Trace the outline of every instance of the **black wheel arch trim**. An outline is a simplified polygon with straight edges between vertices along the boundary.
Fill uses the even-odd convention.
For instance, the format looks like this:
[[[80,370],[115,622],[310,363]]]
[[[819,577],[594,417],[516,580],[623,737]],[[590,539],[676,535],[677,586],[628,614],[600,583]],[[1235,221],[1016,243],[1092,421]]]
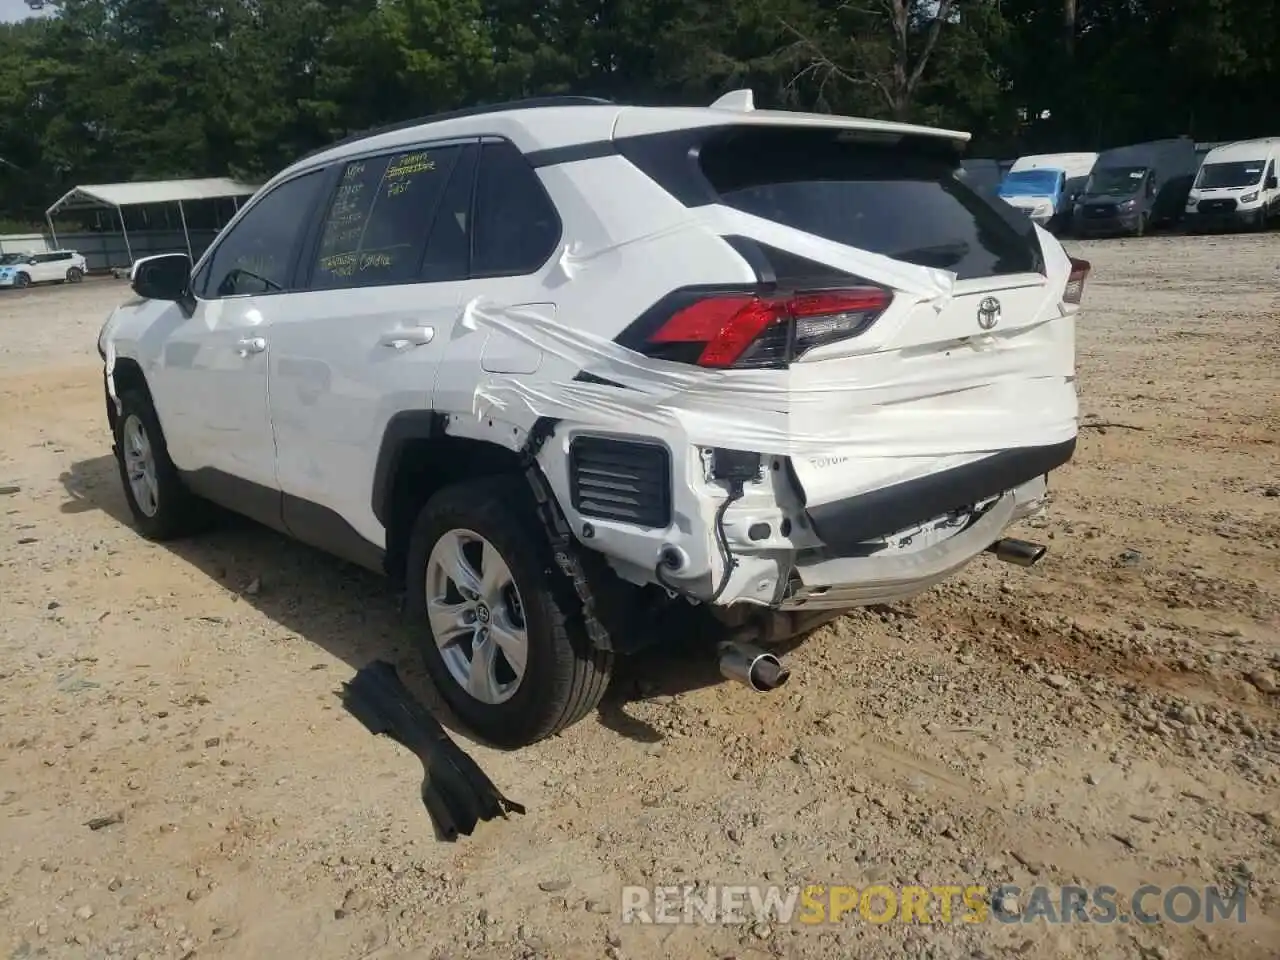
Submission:
[[[397,474],[406,445],[412,441],[438,439],[444,436],[448,417],[434,410],[400,411],[391,417],[384,431],[375,466],[371,504],[373,514],[385,528],[390,518],[388,513]]]

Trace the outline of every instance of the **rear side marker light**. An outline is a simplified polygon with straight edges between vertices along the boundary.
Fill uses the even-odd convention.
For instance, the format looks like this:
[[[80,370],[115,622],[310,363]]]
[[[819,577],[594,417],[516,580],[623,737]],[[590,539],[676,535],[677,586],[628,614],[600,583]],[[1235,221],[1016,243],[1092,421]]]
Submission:
[[[1063,303],[1080,305],[1085,285],[1092,265],[1087,261],[1070,257],[1071,271],[1063,295]]]
[[[857,336],[871,325],[892,302],[892,294],[883,288],[869,286],[772,295],[734,294],[710,295],[678,310],[647,339],[654,346],[682,344],[701,348],[692,362],[707,368],[761,367],[780,366],[816,346]]]

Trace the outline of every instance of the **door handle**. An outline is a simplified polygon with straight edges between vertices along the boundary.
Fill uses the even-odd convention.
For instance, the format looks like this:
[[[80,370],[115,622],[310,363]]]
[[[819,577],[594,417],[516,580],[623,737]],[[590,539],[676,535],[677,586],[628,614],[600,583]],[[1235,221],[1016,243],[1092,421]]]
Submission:
[[[246,357],[251,354],[261,353],[265,350],[267,345],[265,339],[260,337],[248,338],[237,341],[237,351],[241,357]]]
[[[381,336],[378,341],[381,346],[399,350],[426,345],[432,342],[434,335],[434,328],[427,326],[421,326],[396,330]]]

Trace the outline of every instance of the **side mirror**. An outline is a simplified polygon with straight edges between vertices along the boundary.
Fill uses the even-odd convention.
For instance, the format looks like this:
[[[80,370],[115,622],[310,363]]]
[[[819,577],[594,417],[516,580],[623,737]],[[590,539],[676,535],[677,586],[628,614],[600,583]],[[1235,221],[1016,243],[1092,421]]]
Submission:
[[[186,303],[191,299],[190,280],[192,266],[190,258],[184,253],[171,253],[142,258],[136,261],[131,271],[131,287],[138,296],[149,299]]]
[[[1274,173],[1266,178],[1264,185],[1266,189],[1276,189],[1280,185],[1280,181]]]

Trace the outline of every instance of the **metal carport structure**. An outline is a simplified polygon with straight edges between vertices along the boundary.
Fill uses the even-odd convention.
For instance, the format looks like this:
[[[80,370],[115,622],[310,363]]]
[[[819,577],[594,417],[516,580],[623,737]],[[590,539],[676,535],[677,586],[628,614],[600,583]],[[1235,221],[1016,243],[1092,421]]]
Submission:
[[[228,178],[204,178],[175,180],[79,185],[67,192],[46,210],[46,218],[55,247],[58,243],[53,221],[54,214],[64,211],[96,209],[114,209],[119,219],[127,254],[132,264],[133,256],[123,212],[123,207],[173,203],[177,204],[188,254],[194,259],[183,203],[206,200],[231,199],[238,209],[239,199],[255,194],[257,187]]]

